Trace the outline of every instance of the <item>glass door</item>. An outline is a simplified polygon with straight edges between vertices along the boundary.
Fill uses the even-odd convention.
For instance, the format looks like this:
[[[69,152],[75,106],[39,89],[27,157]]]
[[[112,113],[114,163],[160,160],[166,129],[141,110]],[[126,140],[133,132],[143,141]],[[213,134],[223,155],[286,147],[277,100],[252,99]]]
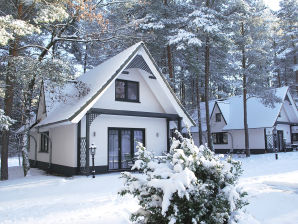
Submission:
[[[121,130],[121,167],[122,169],[126,169],[129,168],[129,162],[130,162],[132,158],[131,157],[131,131],[126,129],[122,129],[124,130]]]
[[[145,139],[144,132],[145,134],[145,129],[122,128],[108,128],[108,170],[128,169],[131,167],[133,160],[134,154],[136,151],[137,142],[141,142],[145,145]]]
[[[109,155],[108,156],[109,160],[108,162],[109,170],[118,169],[119,169],[119,149],[120,151],[119,144],[119,135],[118,130],[110,129],[108,132],[108,151]]]

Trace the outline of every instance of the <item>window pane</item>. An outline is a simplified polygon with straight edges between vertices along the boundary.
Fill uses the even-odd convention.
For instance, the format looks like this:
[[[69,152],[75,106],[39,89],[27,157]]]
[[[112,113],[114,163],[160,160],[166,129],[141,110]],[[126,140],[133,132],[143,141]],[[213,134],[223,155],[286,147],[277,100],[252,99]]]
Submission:
[[[127,92],[128,96],[126,97],[130,100],[138,100],[138,83],[130,82],[127,83],[127,89],[128,87]]]
[[[134,133],[134,153],[138,151],[137,150],[136,145],[137,147],[137,142],[140,142],[144,144],[143,131],[139,130],[135,130]]]
[[[116,80],[115,85],[116,85],[115,89],[116,87],[116,99],[125,99],[125,82],[123,81]]]
[[[223,144],[228,144],[228,134],[227,133],[223,133]]]
[[[131,160],[131,131],[129,130],[121,130],[121,163],[121,168],[129,168],[129,163]]]
[[[221,120],[221,114],[220,113],[216,113],[216,122],[220,122]]]

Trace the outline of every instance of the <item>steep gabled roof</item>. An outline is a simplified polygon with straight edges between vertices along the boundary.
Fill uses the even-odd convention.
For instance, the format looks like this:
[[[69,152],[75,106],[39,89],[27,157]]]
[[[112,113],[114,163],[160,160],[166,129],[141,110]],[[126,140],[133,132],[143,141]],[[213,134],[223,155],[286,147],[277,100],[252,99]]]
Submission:
[[[134,59],[141,53],[147,57],[143,57],[147,64],[142,68],[162,85],[170,101],[179,115],[184,118],[184,122],[189,126],[194,125],[194,123],[180,102],[164,77],[160,72],[152,57],[143,42],[139,42],[123,51],[115,56],[109,59],[93,69],[82,75],[77,80],[77,82],[82,83],[88,87],[89,91],[85,95],[77,97],[71,97],[79,94],[78,91],[74,83],[66,84],[59,94],[66,97],[65,99],[52,103],[50,110],[47,104],[47,117],[38,124],[37,127],[59,124],[64,122],[69,123],[78,123],[86,113],[103,94],[121,72],[131,65]]]

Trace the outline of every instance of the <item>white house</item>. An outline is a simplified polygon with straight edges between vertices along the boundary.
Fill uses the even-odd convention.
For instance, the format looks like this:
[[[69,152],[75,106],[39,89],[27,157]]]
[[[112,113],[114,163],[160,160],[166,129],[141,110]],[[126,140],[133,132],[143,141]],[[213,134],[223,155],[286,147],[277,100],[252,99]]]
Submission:
[[[260,153],[271,152],[275,150],[282,151],[287,147],[290,147],[298,143],[298,114],[296,106],[288,87],[284,87],[276,89],[276,95],[281,99],[281,103],[275,103],[274,109],[263,104],[260,98],[253,97],[248,99],[247,103],[249,136],[249,146],[252,153]],[[216,152],[220,153],[244,151],[245,147],[244,135],[243,106],[242,96],[235,96],[224,100],[210,101],[210,121],[213,145]],[[198,143],[198,128],[194,126],[191,130],[195,143]],[[206,122],[204,118],[203,123],[203,128],[204,136],[203,141],[206,142]],[[204,115],[205,111],[203,105],[203,110],[200,112]],[[274,135],[274,126],[277,132]]]
[[[191,126],[195,124],[177,98],[164,77],[161,73],[144,44],[141,42],[134,45],[82,75],[75,81],[64,86],[58,94],[56,89],[45,85],[41,92],[36,124],[30,130],[30,163],[36,167],[49,168],[54,172],[69,175],[89,173],[91,164],[91,156],[88,148],[93,144],[97,147],[95,158],[95,173],[129,169],[136,149],[136,141],[143,142],[146,147],[159,155],[169,150],[169,135],[171,127],[176,127],[180,129],[184,126]]]

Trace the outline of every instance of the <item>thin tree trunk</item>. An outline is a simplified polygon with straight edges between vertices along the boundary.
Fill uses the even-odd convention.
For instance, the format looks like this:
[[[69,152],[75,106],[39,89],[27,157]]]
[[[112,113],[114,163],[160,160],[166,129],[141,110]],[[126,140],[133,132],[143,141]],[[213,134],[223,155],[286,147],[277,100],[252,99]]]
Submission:
[[[245,142],[245,149],[246,157],[248,157],[250,156],[249,139],[248,127],[247,120],[247,85],[246,66],[246,60],[245,51],[245,47],[243,44],[242,53],[242,61],[243,79],[243,104],[244,120],[244,124]],[[241,26],[241,33],[243,37],[244,35],[244,25],[242,21]]]
[[[87,57],[88,45],[88,41],[85,46],[85,50],[84,61],[84,73],[86,73],[87,65]]]
[[[201,114],[201,110],[200,103],[201,103],[199,87],[199,74],[197,74],[196,81],[196,95],[197,111],[197,118],[198,122],[197,120],[198,131],[199,145],[202,145],[203,144],[202,137],[202,131]]]
[[[277,45],[275,41],[273,42],[274,52],[274,61],[276,64],[277,60],[277,56],[276,47]],[[277,72],[277,77],[278,83],[278,87],[281,87],[281,82],[280,71],[278,67]]]

